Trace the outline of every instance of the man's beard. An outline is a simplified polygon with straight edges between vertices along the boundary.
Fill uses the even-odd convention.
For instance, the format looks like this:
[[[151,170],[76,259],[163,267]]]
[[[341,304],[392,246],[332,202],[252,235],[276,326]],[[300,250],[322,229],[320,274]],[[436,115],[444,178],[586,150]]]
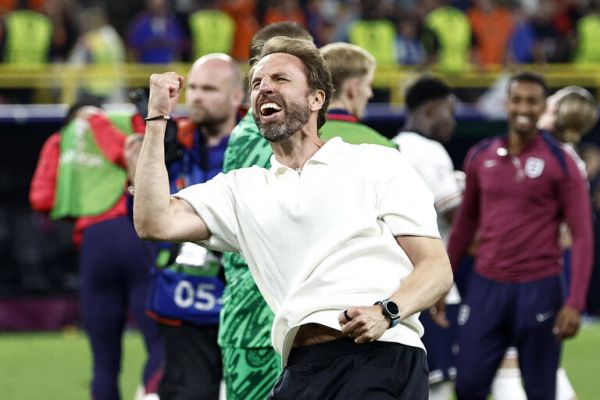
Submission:
[[[524,126],[521,124],[512,121],[508,124],[510,124],[512,130],[519,135],[524,136],[528,136],[534,134],[538,131],[537,125],[534,123]]]
[[[189,110],[189,116],[192,121],[198,126],[210,128],[223,124],[227,119],[227,115],[216,115],[203,108],[202,109],[198,109],[193,110]]]
[[[259,115],[253,115],[261,134],[265,139],[271,142],[279,142],[289,138],[302,128],[308,122],[310,114],[307,106],[295,103],[292,103],[283,109],[286,114],[284,120],[281,122],[274,122],[263,125],[260,121]]]

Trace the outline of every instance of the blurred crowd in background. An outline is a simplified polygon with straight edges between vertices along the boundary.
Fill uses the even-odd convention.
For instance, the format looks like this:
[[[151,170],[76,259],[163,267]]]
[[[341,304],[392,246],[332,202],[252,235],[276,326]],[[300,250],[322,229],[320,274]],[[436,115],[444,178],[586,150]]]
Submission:
[[[600,63],[600,44],[594,39],[600,36],[600,0],[292,0],[105,0],[0,0],[0,51],[2,64],[27,65],[61,62],[82,63],[146,63],[161,64],[192,61],[204,54],[218,52],[230,54],[239,62],[247,62],[250,38],[261,26],[278,21],[294,21],[308,29],[318,46],[337,41],[351,42],[367,49],[375,56],[379,67],[434,65],[441,70],[461,72],[467,68],[492,69],[511,63],[568,63],[589,64]]]

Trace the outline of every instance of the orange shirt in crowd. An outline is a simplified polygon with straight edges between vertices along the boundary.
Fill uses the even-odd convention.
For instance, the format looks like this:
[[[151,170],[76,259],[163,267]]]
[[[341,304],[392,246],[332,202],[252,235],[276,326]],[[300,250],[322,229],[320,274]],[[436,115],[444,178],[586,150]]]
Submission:
[[[296,23],[303,27],[306,27],[306,23],[304,13],[298,4],[298,1],[290,0],[282,0],[277,6],[269,7],[264,14],[263,21],[264,25],[266,25],[277,22],[282,22],[287,21]]]
[[[17,8],[18,1],[17,0],[0,0],[0,15],[4,14]],[[27,3],[28,8],[35,11],[42,12],[45,4],[46,0],[28,0]]]
[[[501,7],[496,7],[492,12],[487,13],[476,6],[468,10],[467,15],[471,24],[473,33],[476,43],[476,51],[478,56],[478,60],[481,65],[503,64],[504,62],[507,49],[507,45],[514,28],[514,21],[512,13],[508,10]]]
[[[237,60],[244,62],[248,60],[250,43],[252,38],[259,28],[258,22],[256,18],[256,2],[253,0],[223,0],[221,3],[221,9],[229,14],[235,22],[235,26],[234,41],[231,56]]]

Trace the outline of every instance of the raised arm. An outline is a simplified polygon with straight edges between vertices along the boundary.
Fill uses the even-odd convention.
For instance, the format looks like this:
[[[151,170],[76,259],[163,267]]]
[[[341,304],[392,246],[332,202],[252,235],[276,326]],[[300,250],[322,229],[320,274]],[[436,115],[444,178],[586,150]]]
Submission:
[[[166,241],[200,241],[209,238],[209,233],[203,221],[186,201],[170,197],[168,173],[165,165],[164,150],[164,138],[167,120],[161,118],[147,122],[145,135],[135,173],[134,222],[136,231],[141,238]],[[172,72],[161,74],[153,74],[150,79],[150,95],[148,109],[148,117],[152,117],[164,115],[169,116],[177,103],[184,78]]]

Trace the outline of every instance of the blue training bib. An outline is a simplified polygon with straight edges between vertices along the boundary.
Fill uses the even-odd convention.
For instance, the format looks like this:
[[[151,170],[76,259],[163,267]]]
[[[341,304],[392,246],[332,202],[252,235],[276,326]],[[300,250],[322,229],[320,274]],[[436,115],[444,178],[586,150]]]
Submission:
[[[153,312],[163,317],[181,320],[200,325],[209,325],[218,324],[220,312],[222,308],[222,297],[225,284],[219,276],[220,267],[220,260],[211,252],[198,252],[191,243],[184,243],[179,249],[175,262],[165,268],[156,268],[153,272],[152,286],[147,306]]]

